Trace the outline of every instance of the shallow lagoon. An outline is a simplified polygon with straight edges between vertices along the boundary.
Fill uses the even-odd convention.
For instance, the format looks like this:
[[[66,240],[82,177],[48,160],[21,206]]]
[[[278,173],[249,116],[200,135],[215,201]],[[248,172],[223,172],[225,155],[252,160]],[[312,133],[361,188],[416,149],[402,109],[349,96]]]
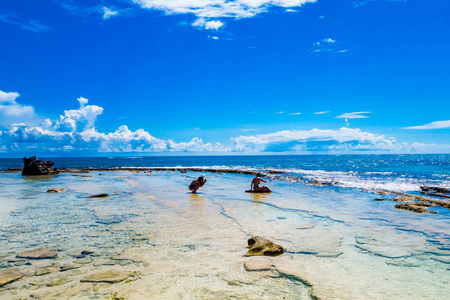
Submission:
[[[120,298],[137,299],[221,299],[310,299],[316,297],[322,299],[446,299],[450,291],[450,215],[446,209],[435,209],[439,214],[419,214],[394,209],[395,203],[373,201],[379,196],[356,189],[330,186],[317,187],[277,180],[268,183],[274,192],[269,195],[246,194],[242,192],[250,187],[250,175],[206,173],[208,181],[197,196],[186,192],[190,181],[179,172],[117,172],[66,173],[51,177],[23,177],[18,173],[1,173],[0,194],[0,270],[14,268],[25,274],[23,278],[0,288],[0,298],[11,299],[29,298],[88,299]],[[245,257],[247,239],[258,234],[286,247],[286,253],[277,257]],[[90,274],[110,269],[130,272],[129,278],[116,284],[79,282]],[[51,247],[59,251],[56,259],[22,260],[14,258],[19,252],[41,247]],[[252,260],[268,261],[274,266],[268,271],[246,271],[244,263]],[[67,192],[51,194],[45,192],[51,188],[65,188]],[[108,192],[109,198],[90,198],[86,196]],[[75,268],[65,271],[60,270],[68,265]],[[79,255],[84,249],[93,254]],[[45,269],[49,274],[35,276]]]

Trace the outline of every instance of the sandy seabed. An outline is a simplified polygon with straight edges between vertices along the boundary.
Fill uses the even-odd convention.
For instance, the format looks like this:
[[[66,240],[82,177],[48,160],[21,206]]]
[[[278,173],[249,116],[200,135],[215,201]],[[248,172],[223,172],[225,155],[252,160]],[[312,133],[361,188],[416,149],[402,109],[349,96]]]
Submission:
[[[277,180],[267,182],[274,192],[270,194],[246,194],[253,176],[242,174],[205,173],[209,182],[195,194],[188,193],[187,187],[191,180],[184,176],[199,176],[197,172],[107,172],[98,171],[80,175],[67,173],[55,176],[23,177],[17,173],[0,174],[0,280],[13,269],[24,276],[0,287],[0,299],[284,299],[446,299],[450,293],[450,217],[446,211],[433,215],[394,210],[395,203],[374,201],[378,196],[357,189],[329,186],[317,187]],[[273,257],[245,257],[248,237],[262,236],[286,248],[284,255]],[[56,257],[44,259],[20,258],[22,252],[41,248],[56,250]],[[259,261],[263,270],[247,270],[245,264],[252,261]],[[46,193],[50,188],[65,188],[63,193]],[[91,198],[87,196],[107,192],[107,198]]]

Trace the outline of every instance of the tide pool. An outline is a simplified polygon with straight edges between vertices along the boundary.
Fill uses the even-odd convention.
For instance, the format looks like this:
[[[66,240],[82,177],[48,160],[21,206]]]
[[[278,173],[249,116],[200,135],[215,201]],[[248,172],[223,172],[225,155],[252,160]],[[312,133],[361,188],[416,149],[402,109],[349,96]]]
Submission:
[[[208,181],[198,194],[188,194],[189,176],[198,177],[196,172],[183,173],[170,171],[156,172],[99,171],[82,174],[65,173],[54,176],[23,177],[18,173],[0,173],[0,272],[13,269],[23,274],[22,278],[0,287],[0,299],[38,298],[47,299],[150,299],[428,299],[445,299],[450,293],[450,221],[448,209],[432,208],[439,214],[421,214],[395,209],[395,201],[374,201],[380,196],[350,187],[328,186],[317,187],[298,182],[272,180],[267,183],[274,192],[270,194],[246,194],[253,176],[239,174],[205,173]],[[247,240],[253,236],[262,236],[284,247],[286,251],[283,255],[274,257],[247,257]],[[39,248],[55,249],[58,257],[50,259],[19,259],[17,254]],[[91,275],[112,271],[122,274],[124,279],[114,283],[85,282]],[[250,261],[259,261],[270,266],[268,271],[247,271],[243,264]],[[65,188],[64,193],[46,193],[49,188]],[[89,196],[107,192],[108,198],[89,198]]]

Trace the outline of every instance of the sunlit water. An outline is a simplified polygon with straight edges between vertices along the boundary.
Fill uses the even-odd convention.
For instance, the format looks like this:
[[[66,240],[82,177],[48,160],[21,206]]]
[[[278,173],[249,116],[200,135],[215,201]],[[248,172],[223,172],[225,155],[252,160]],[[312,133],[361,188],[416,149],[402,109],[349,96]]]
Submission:
[[[63,174],[51,177],[23,177],[18,173],[1,173],[0,210],[0,269],[15,268],[27,276],[0,289],[0,299],[47,298],[101,299],[111,297],[134,299],[158,298],[163,299],[310,299],[316,297],[322,299],[446,299],[450,293],[450,215],[447,209],[433,208],[438,214],[419,214],[394,209],[395,202],[373,200],[379,196],[356,189],[341,187],[317,187],[277,180],[267,182],[274,192],[270,194],[247,194],[243,192],[250,187],[251,175],[207,173],[208,182],[197,195],[188,193],[187,188],[191,180],[183,176],[197,176],[199,173],[159,172],[92,172],[88,174]],[[277,257],[245,257],[247,239],[258,234],[286,247],[286,253]],[[99,284],[81,283],[80,279],[98,271],[111,269],[132,271],[136,275],[129,280],[114,284]],[[42,247],[52,247],[58,250],[58,259],[14,261],[16,253]],[[246,271],[243,264],[251,260],[268,260],[275,266],[269,271]],[[60,266],[80,263],[78,268],[63,272],[58,271]],[[83,248],[96,252],[83,258],[75,257]],[[50,188],[66,188],[67,192],[54,194],[45,193]],[[52,273],[34,277],[36,271],[44,268],[50,269]],[[109,198],[90,198],[86,196],[108,192]],[[46,286],[62,278],[62,285]]]

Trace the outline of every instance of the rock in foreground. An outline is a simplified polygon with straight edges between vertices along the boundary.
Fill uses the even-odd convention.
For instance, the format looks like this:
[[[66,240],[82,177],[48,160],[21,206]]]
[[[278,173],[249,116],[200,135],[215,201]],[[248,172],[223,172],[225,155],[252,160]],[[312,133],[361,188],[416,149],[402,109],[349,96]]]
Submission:
[[[20,279],[25,275],[21,273],[18,270],[14,269],[7,269],[5,270],[0,271],[0,287],[13,282]]]
[[[27,158],[23,158],[24,166],[23,170],[22,171],[22,175],[47,175],[58,174],[59,170],[55,168],[51,167],[55,164],[49,160],[45,161],[45,162],[40,159],[38,159],[34,156]]]
[[[56,258],[57,256],[57,251],[51,248],[39,248],[29,251],[27,251],[20,253],[16,256],[17,258],[36,259],[49,259]]]
[[[67,191],[65,190],[67,189],[53,188],[52,189],[48,189],[47,192],[48,193],[59,193]]]
[[[115,270],[110,270],[110,271],[95,273],[85,278],[80,280],[82,282],[86,282],[101,283],[99,282],[108,283],[117,283],[122,281],[130,277],[131,273],[130,272]]]
[[[247,255],[251,256],[258,255],[274,256],[281,255],[284,251],[283,247],[272,242],[271,241],[264,238],[262,237],[257,236],[250,238],[248,241],[249,251],[248,249]]]

